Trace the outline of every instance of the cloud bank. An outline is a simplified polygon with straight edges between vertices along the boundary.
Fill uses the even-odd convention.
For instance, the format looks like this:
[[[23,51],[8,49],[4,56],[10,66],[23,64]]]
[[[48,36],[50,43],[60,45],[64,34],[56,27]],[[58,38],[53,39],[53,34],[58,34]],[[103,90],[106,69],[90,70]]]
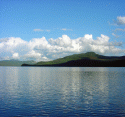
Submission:
[[[50,38],[48,41],[45,37],[39,38],[33,38],[32,40],[28,41],[26,41],[20,38],[14,37],[4,38],[0,39],[0,56],[1,60],[4,59],[13,59],[26,60],[45,61],[56,59],[62,57],[73,54],[89,52],[91,51],[95,52],[99,54],[108,55],[120,55],[118,54],[124,55],[125,53],[125,49],[123,49],[120,47],[124,44],[121,42],[110,42],[110,38],[108,36],[101,34],[101,36],[96,38],[97,39],[93,39],[92,35],[87,34],[83,36],[85,37],[80,37],[76,39],[72,39],[66,35],[62,35],[62,37],[58,37],[57,39]]]

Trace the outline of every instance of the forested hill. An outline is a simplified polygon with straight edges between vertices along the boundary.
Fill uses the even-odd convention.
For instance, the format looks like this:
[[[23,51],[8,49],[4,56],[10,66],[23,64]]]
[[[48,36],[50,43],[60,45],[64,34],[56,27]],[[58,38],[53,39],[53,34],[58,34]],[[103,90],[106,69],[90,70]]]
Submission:
[[[72,55],[64,57],[64,58],[57,59],[52,61],[44,62],[42,61],[37,63],[33,65],[29,64],[22,64],[22,66],[51,66],[66,67],[125,67],[125,56],[105,56],[97,54],[93,52],[86,52],[88,53],[76,54]]]

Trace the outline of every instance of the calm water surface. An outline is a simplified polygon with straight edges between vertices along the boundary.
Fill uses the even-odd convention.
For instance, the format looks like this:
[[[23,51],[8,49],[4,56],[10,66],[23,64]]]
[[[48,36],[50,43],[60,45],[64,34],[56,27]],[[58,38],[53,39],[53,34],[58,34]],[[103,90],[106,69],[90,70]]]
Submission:
[[[0,116],[58,116],[108,116],[112,117],[117,116],[125,116],[125,68],[117,68],[95,67],[97,68],[91,67],[69,67],[71,68],[65,67],[0,67]]]

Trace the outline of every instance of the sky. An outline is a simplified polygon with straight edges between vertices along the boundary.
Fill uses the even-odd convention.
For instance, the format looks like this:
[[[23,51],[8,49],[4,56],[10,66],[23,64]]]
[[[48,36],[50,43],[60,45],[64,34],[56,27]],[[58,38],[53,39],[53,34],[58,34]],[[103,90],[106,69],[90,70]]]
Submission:
[[[125,55],[125,0],[0,0],[0,60],[8,60],[13,59],[24,60],[47,61],[52,60],[66,56],[74,54],[84,53],[92,51],[98,54],[109,56],[121,56]]]

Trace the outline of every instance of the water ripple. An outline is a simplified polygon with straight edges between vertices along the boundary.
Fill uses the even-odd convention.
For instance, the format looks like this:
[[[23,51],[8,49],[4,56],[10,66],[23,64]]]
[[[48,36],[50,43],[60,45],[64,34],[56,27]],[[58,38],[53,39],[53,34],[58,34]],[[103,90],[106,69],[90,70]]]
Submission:
[[[16,68],[0,67],[1,72],[0,75],[1,76],[0,81],[0,116],[6,116],[4,117],[13,116],[70,116],[125,116],[125,82],[124,77],[125,75],[124,68],[66,68],[46,68],[43,67],[39,68],[27,68],[23,67],[23,68],[18,67]]]

